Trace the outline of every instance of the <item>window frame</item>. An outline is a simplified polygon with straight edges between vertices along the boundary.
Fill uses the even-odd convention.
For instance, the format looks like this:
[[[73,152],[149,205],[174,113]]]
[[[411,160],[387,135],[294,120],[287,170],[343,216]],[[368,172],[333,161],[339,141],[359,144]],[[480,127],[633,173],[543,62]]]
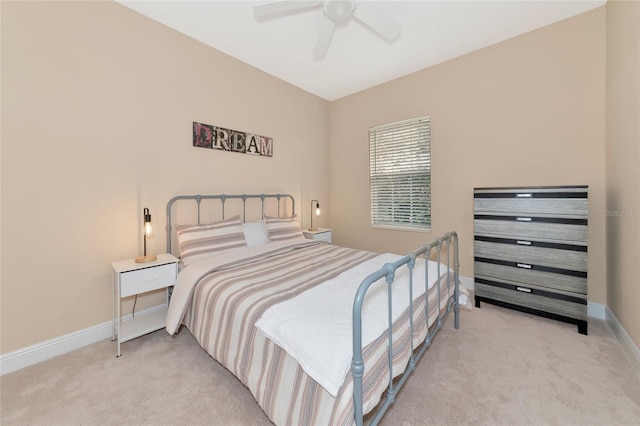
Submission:
[[[431,115],[421,116],[376,126],[369,129],[369,223],[372,228],[399,230],[419,232],[430,232],[432,228],[431,129]],[[384,178],[389,180],[396,192],[405,192],[399,196],[409,199],[405,201],[406,208],[399,211],[397,202],[385,212],[381,210],[380,199],[385,197],[381,182]],[[392,152],[388,149],[399,143],[407,144],[400,150]],[[390,215],[395,217],[391,220],[382,220]],[[426,217],[426,219],[416,221],[414,217]],[[396,194],[389,198],[398,198]],[[407,162],[407,157],[412,160]],[[399,161],[402,165],[398,166]]]

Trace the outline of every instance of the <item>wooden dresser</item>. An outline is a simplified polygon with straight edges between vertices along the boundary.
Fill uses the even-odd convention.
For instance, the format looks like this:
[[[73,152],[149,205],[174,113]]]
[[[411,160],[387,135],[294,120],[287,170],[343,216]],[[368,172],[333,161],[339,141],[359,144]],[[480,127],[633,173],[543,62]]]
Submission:
[[[474,259],[475,305],[479,308],[482,301],[554,319],[577,324],[580,334],[587,334],[587,244],[588,186],[556,186],[552,187],[526,187],[474,188]]]

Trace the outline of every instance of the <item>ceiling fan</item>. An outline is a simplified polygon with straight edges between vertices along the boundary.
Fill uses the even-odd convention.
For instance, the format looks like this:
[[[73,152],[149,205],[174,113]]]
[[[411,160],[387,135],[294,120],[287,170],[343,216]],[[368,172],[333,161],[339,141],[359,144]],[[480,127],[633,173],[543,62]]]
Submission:
[[[352,17],[388,41],[395,41],[401,33],[401,26],[396,22],[379,11],[364,1],[346,0],[278,0],[254,6],[254,14],[257,19],[266,19],[321,6],[324,14],[321,22],[320,31],[313,53],[314,59],[322,59],[326,54],[336,26],[347,22]]]

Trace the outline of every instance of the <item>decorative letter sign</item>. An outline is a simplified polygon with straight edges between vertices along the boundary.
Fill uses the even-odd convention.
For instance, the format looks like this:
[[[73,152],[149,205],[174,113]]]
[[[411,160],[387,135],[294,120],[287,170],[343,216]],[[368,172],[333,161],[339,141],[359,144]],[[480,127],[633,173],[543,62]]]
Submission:
[[[212,149],[237,152],[254,155],[272,157],[273,155],[273,139],[269,137],[252,134],[201,123],[193,122],[193,146]]]

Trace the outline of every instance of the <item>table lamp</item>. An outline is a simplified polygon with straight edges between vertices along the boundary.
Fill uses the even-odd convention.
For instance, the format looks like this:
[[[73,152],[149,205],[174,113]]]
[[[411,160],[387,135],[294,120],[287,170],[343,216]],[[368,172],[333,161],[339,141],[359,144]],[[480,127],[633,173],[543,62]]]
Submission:
[[[153,254],[149,255],[147,253],[147,249],[146,242],[147,236],[152,234],[153,230],[151,220],[151,216],[148,208],[143,208],[143,224],[144,228],[143,239],[143,256],[138,256],[134,259],[136,263],[143,263],[152,262],[156,260],[157,256]]]
[[[318,228],[313,226],[313,204],[315,201],[316,205],[315,215],[318,216],[320,215],[320,208],[318,200],[312,200],[311,203],[311,211],[312,209],[311,216],[311,225],[309,229],[309,231],[316,231],[319,229]]]

